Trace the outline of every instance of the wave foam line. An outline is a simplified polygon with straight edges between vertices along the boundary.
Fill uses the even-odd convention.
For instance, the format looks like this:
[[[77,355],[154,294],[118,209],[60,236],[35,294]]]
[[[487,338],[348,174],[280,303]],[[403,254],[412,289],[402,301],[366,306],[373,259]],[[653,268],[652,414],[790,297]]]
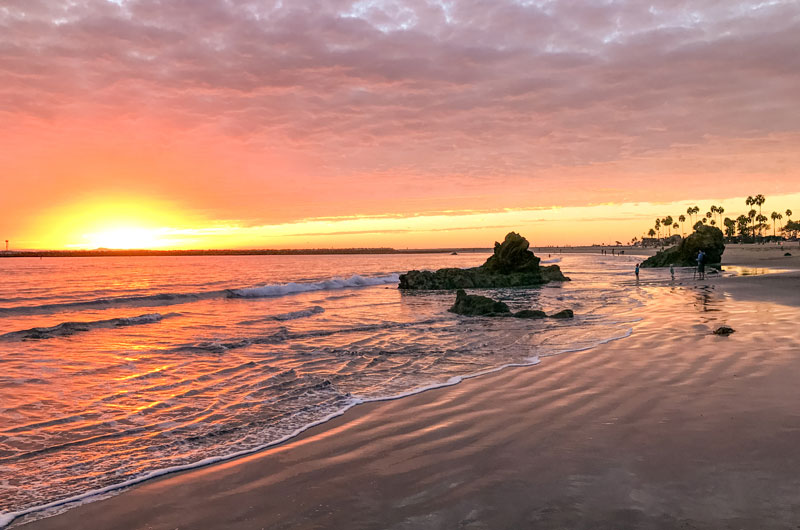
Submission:
[[[347,279],[333,278],[319,282],[275,284],[257,287],[188,293],[163,293],[125,297],[115,297],[37,305],[0,307],[0,315],[27,314],[25,315],[54,313],[70,310],[76,310],[133,306],[158,306],[179,304],[215,298],[252,298],[273,297],[305,292],[383,285],[399,283],[399,274],[377,277],[367,277],[356,274]]]
[[[274,315],[268,316],[258,319],[242,321],[237,324],[241,325],[248,325],[271,321],[286,321],[309,317],[318,314],[322,313],[326,310],[320,306],[314,306],[307,309],[295,311]]]
[[[278,439],[256,447],[221,456],[209,457],[193,463],[178,465],[152,471],[126,481],[90,491],[43,505],[31,507],[15,512],[0,513],[0,529],[4,528],[20,517],[83,501],[92,502],[92,498],[114,492],[164,475],[198,468],[256,453],[281,444],[297,436],[307,430],[327,422],[346,413],[350,409],[360,404],[374,402],[391,401],[437,389],[456,385],[466,380],[501,371],[513,367],[528,367],[540,364],[540,358],[573,351],[584,351],[602,344],[628,337],[633,333],[632,327],[627,334],[599,341],[593,345],[573,350],[566,350],[541,356],[537,355],[529,358],[529,362],[511,363],[461,376],[450,377],[447,381],[423,386],[395,395],[371,398],[360,398],[353,396],[349,404],[319,420],[309,423]]]
[[[149,295],[103,298],[46,304],[8,307],[0,307],[0,315],[22,314],[27,315],[57,313],[67,310],[102,309],[121,307],[150,306],[160,306],[187,303],[205,299],[223,297],[228,291],[209,291],[194,293],[161,293]]]
[[[590,345],[582,347],[560,350],[550,353],[541,355],[541,357],[550,357],[567,353],[574,353],[589,350],[595,347],[615,341],[630,337],[633,333],[633,328],[629,328],[626,332],[621,335],[600,340]]]
[[[65,322],[49,327],[36,327],[12,332],[0,335],[0,340],[48,339],[56,337],[67,336],[96,329],[104,328],[125,327],[159,322],[165,318],[180,315],[176,312],[165,315],[158,313],[150,313],[132,317],[123,317],[96,321],[74,322]]]
[[[83,501],[132,486],[164,475],[203,467],[258,452],[285,442],[295,437],[309,429],[327,422],[343,414],[361,401],[354,399],[351,403],[341,409],[330,414],[319,420],[310,423],[297,429],[293,432],[271,442],[252,448],[220,456],[206,458],[193,463],[177,465],[152,471],[122,482],[89,491],[42,505],[30,507],[19,511],[0,513],[0,529],[5,528],[15,520],[23,516]]]
[[[257,298],[281,296],[289,294],[323,290],[330,290],[381,285],[399,283],[399,274],[377,277],[366,277],[356,274],[346,279],[334,278],[320,282],[308,283],[300,283],[292,282],[284,284],[274,284],[258,287],[230,290],[228,292],[228,298]]]

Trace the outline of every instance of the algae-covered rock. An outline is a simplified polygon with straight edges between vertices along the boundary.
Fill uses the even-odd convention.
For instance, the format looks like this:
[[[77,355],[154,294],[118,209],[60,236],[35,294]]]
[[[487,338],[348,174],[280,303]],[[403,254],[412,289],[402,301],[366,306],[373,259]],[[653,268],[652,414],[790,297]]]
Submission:
[[[415,289],[432,290],[476,288],[521,287],[536,286],[553,281],[568,281],[557,265],[543,267],[539,266],[539,259],[529,249],[528,240],[512,231],[505,238],[503,243],[495,243],[494,254],[481,266],[467,269],[445,268],[434,272],[413,270],[400,275],[399,289]]]
[[[508,306],[502,302],[493,300],[487,297],[476,295],[469,295],[462,289],[458,289],[456,296],[456,300],[453,306],[448,311],[462,315],[475,316],[508,316],[510,313]]]
[[[695,232],[685,239],[678,245],[659,252],[641,263],[641,267],[666,267],[670,265],[681,266],[693,266],[697,264],[696,259],[699,251],[703,250],[706,256],[706,265],[719,264],[725,248],[723,232],[714,226],[698,226]]]

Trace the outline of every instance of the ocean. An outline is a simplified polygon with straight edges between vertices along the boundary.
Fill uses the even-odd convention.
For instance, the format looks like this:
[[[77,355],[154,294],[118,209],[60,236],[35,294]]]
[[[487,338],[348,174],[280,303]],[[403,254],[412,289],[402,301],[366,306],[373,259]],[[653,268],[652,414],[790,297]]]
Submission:
[[[260,450],[286,440],[363,402],[394,399],[513,366],[535,365],[550,356],[590,351],[595,345],[630,336],[650,295],[634,281],[633,269],[638,257],[585,254],[538,254],[545,263],[558,263],[572,282],[552,283],[539,288],[469,290],[507,302],[511,309],[574,310],[575,319],[466,318],[447,312],[455,297],[453,292],[405,292],[397,289],[398,274],[413,269],[477,266],[490,254],[462,254],[287,256],[117,257],[0,260],[0,508],[0,525],[19,515],[102,494],[168,472],[195,467]],[[643,277],[663,275],[666,271],[645,271]]]

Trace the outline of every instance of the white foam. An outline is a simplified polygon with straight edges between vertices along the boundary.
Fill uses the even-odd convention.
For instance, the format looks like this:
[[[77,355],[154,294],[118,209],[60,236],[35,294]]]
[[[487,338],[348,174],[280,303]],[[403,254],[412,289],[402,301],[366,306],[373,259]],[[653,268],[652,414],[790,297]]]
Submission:
[[[173,466],[152,471],[122,482],[93,490],[42,505],[30,507],[16,512],[8,512],[0,513],[0,529],[4,528],[20,517],[34,513],[45,511],[71,504],[78,504],[87,501],[99,500],[100,496],[132,486],[167,474],[194,469],[255,453],[282,443],[297,436],[308,429],[325,423],[336,417],[340,416],[348,410],[363,401],[353,398],[348,405],[330,414],[319,420],[312,422],[297,429],[291,433],[268,443],[255,447],[226,455],[206,458],[193,463]]]
[[[540,263],[545,264],[549,264],[560,263],[562,260],[563,259],[559,257],[557,258],[548,259],[544,260],[541,260]]]
[[[142,324],[158,322],[162,320],[164,316],[158,313],[151,313],[133,317],[122,318],[116,319],[118,320],[117,325],[125,326],[130,325]]]
[[[272,297],[305,292],[382,285],[399,283],[399,274],[377,277],[365,277],[356,274],[348,278],[334,278],[320,282],[308,283],[300,283],[292,282],[284,284],[273,284],[260,287],[237,289],[231,291],[232,295],[236,297],[251,298]]]
[[[534,355],[525,362],[511,363],[463,375],[453,376],[443,382],[429,384],[393,395],[369,398],[352,396],[348,404],[336,411],[318,420],[311,422],[276,440],[251,448],[224,455],[205,458],[196,462],[168,467],[152,471],[131,479],[39,506],[34,506],[15,512],[0,513],[0,529],[4,528],[20,517],[39,512],[44,512],[69,505],[76,505],[99,500],[109,494],[152,479],[169,474],[198,468],[256,453],[283,443],[309,429],[325,423],[334,418],[342,415],[355,406],[363,403],[395,400],[433,390],[456,385],[465,380],[499,372],[512,367],[526,367],[540,364],[540,355]],[[567,349],[543,355],[545,357],[571,352],[585,351],[606,343],[628,337],[633,333],[633,328],[629,328],[623,335],[597,341],[588,346],[572,349]]]

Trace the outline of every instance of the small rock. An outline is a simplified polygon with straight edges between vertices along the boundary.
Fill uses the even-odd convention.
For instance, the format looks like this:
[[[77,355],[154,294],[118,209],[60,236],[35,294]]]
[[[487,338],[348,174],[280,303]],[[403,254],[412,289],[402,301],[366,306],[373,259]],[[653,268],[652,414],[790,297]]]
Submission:
[[[537,310],[533,310],[525,309],[527,310],[522,310],[515,313],[512,315],[516,318],[522,318],[531,319],[544,318],[548,315],[543,311]]]
[[[735,330],[730,327],[726,326],[721,326],[712,332],[714,333],[712,334],[726,336],[731,334],[735,332]]]
[[[467,295],[463,289],[458,289],[456,297],[456,301],[449,311],[458,314],[472,316],[510,316],[510,311],[507,305],[502,302],[493,300],[490,298],[478,295]]]
[[[789,257],[793,255],[790,252],[786,252],[784,255],[785,257]]]
[[[563,310],[548,316],[551,318],[573,318],[574,316],[574,312],[570,309],[565,309]]]

